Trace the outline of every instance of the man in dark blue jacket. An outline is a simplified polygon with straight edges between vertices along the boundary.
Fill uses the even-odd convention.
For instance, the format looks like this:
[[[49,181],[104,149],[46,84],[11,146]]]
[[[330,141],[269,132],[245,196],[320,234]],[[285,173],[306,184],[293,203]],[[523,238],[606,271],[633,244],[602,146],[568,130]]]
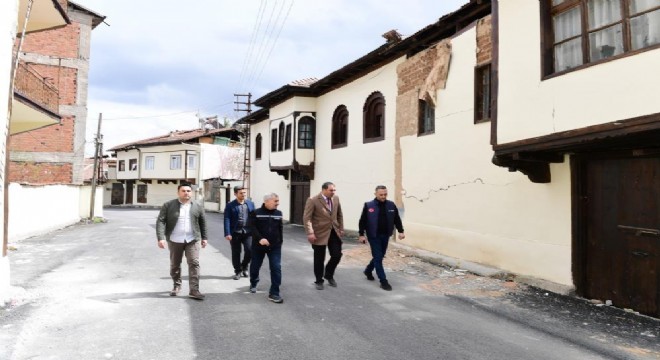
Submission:
[[[268,299],[275,303],[282,303],[283,299],[280,295],[279,288],[281,284],[281,248],[283,241],[283,231],[282,212],[276,209],[279,204],[279,198],[277,194],[273,193],[269,193],[264,196],[263,205],[250,214],[250,226],[252,233],[253,240],[252,247],[252,262],[250,266],[250,293],[256,293],[259,280],[259,272],[265,256],[268,256],[271,279],[271,284]]]
[[[383,266],[383,259],[387,250],[389,239],[392,236],[394,227],[398,230],[398,239],[405,239],[404,231],[397,206],[391,201],[387,200],[387,188],[382,185],[378,185],[375,190],[375,199],[365,203],[359,222],[359,241],[365,243],[368,238],[372,255],[372,259],[364,271],[368,280],[375,280],[372,273],[374,268],[381,284],[381,288],[388,291],[393,290],[386,278]]]
[[[237,185],[234,189],[235,199],[227,204],[224,211],[224,231],[225,237],[230,243],[232,254],[232,262],[234,269],[234,280],[239,280],[240,276],[247,277],[247,272],[251,257],[251,235],[247,225],[249,214],[255,210],[254,203],[246,198],[247,192],[245,188]],[[244,252],[243,261],[240,260],[241,250],[241,246]]]

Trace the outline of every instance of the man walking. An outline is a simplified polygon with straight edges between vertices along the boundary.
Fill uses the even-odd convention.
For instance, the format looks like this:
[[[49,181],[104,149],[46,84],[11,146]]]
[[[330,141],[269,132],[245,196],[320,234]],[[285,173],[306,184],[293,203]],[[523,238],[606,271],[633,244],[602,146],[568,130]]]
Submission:
[[[199,300],[203,300],[205,296],[199,291],[199,255],[200,247],[205,248],[207,244],[207,228],[204,210],[200,205],[191,200],[192,188],[190,184],[182,183],[178,188],[178,198],[167,202],[162,206],[157,219],[156,229],[159,248],[164,249],[166,244],[170,252],[170,274],[174,283],[170,296],[176,296],[181,290],[181,264],[184,253],[188,264],[189,285],[190,289],[189,297]]]
[[[394,202],[387,200],[387,188],[382,185],[378,185],[375,190],[375,199],[365,203],[359,222],[359,240],[364,244],[368,238],[372,255],[372,259],[365,269],[364,273],[368,280],[375,280],[372,273],[374,268],[379,279],[381,288],[388,291],[393,290],[386,277],[383,266],[383,259],[387,250],[389,239],[392,235],[394,227],[398,230],[398,239],[404,239],[405,235],[398,209]]]
[[[283,231],[282,212],[276,208],[279,204],[279,198],[277,194],[273,193],[269,193],[264,196],[262,206],[250,214],[250,225],[252,232],[253,241],[252,248],[252,262],[250,266],[250,293],[256,293],[259,280],[259,273],[265,256],[268,256],[271,280],[271,284],[268,297],[269,300],[275,303],[282,303],[284,299],[280,296],[281,274],[281,248],[283,241]]]
[[[314,253],[314,263],[315,285],[317,290],[324,290],[324,279],[328,280],[328,284],[333,287],[337,287],[337,283],[334,278],[334,274],[342,256],[342,242],[341,238],[344,234],[343,216],[341,206],[339,199],[335,194],[336,190],[335,185],[331,182],[326,182],[322,184],[322,190],[318,195],[310,197],[306,202],[303,217],[303,223],[305,227],[308,240],[312,246]],[[330,254],[330,259],[325,266],[326,247]]]
[[[234,270],[234,280],[239,280],[240,276],[247,277],[248,266],[251,259],[251,235],[247,224],[249,214],[256,209],[252,201],[246,199],[247,193],[246,189],[241,186],[235,186],[234,191],[235,199],[227,204],[224,211],[224,231],[225,237],[230,243],[232,255],[232,262]],[[243,261],[240,260],[241,252],[241,248],[243,248]]]

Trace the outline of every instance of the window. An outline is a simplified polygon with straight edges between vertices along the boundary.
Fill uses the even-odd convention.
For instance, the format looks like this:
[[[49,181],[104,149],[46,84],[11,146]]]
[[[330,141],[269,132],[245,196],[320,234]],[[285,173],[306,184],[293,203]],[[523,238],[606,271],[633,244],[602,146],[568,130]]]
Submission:
[[[271,132],[271,152],[276,152],[277,150],[277,140],[278,138],[277,133],[277,129],[272,129]]]
[[[385,102],[381,92],[374,92],[366,100],[363,111],[364,119],[363,139],[364,143],[379,141],[384,139]]]
[[[291,148],[292,134],[292,124],[287,124],[286,127],[285,150],[289,150]]]
[[[129,159],[129,167],[130,171],[136,171],[137,169],[137,159]]]
[[[475,68],[475,108],[474,112],[475,114],[474,123],[486,122],[490,120],[491,114],[491,77],[490,73],[491,66],[489,64]]]
[[[542,10],[543,22],[542,22],[544,49],[544,71],[545,75],[569,70],[576,67],[633,51],[660,45],[660,0],[544,0]]]
[[[153,156],[146,156],[145,159],[145,170],[154,170],[155,166],[155,157]]]
[[[346,147],[347,145],[348,120],[349,114],[345,105],[340,105],[335,109],[332,120],[331,148],[337,148]]]
[[[419,100],[419,108],[418,135],[434,134],[435,118],[435,109],[432,105],[427,102],[423,100]]]
[[[298,148],[303,149],[314,149],[315,125],[315,120],[312,118],[307,116],[300,119],[298,123]]]
[[[119,160],[118,163],[118,171],[125,171],[125,160]]]
[[[255,142],[255,159],[261,159],[262,155],[262,137],[260,133],[256,135]]]
[[[181,169],[181,155],[171,155],[170,158],[170,169],[172,170]]]
[[[187,169],[189,170],[193,170],[197,168],[196,163],[197,155],[193,154],[189,154],[187,157],[188,164],[187,162]]]
[[[285,123],[281,122],[278,128],[279,133],[278,148],[277,146],[278,151],[283,151],[284,149],[285,132],[284,131],[284,124]]]

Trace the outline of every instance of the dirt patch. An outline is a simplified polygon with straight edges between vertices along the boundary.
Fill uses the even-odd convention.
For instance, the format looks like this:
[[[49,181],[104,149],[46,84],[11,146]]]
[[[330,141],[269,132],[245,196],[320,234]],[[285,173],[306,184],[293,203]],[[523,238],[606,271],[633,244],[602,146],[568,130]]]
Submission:
[[[513,282],[485,277],[470,273],[463,269],[429,263],[421,259],[408,250],[391,246],[384,260],[384,265],[386,272],[400,272],[408,276],[413,276],[419,279],[419,286],[427,291],[449,295],[456,295],[470,297],[501,297],[507,294],[518,291],[524,285]],[[367,264],[371,258],[371,253],[368,245],[362,245],[344,250],[343,262],[358,266]]]

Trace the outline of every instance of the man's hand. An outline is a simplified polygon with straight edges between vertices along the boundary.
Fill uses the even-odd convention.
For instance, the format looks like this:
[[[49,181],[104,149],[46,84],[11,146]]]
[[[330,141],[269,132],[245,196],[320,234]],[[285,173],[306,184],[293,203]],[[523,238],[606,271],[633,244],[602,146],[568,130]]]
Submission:
[[[345,232],[342,230],[339,231],[339,235],[340,239],[342,237],[344,237]]]
[[[158,247],[162,249],[165,249],[166,245],[166,241],[164,240],[158,240]]]
[[[316,237],[314,233],[310,234],[308,234],[307,237],[308,241],[312,244],[316,241]]]
[[[405,239],[405,234],[403,233],[399,233],[398,235],[398,239],[401,240]]]
[[[365,244],[367,240],[365,236],[364,235],[360,235],[362,236],[359,236],[358,240],[363,244]]]
[[[201,247],[204,248],[207,246],[208,241],[206,239],[202,239],[201,242]]]
[[[225,236],[225,238],[226,240],[231,241],[232,240],[232,236],[230,235],[229,235]]]
[[[264,238],[262,238],[259,242],[259,244],[265,246],[269,246],[270,244],[268,240]]]

